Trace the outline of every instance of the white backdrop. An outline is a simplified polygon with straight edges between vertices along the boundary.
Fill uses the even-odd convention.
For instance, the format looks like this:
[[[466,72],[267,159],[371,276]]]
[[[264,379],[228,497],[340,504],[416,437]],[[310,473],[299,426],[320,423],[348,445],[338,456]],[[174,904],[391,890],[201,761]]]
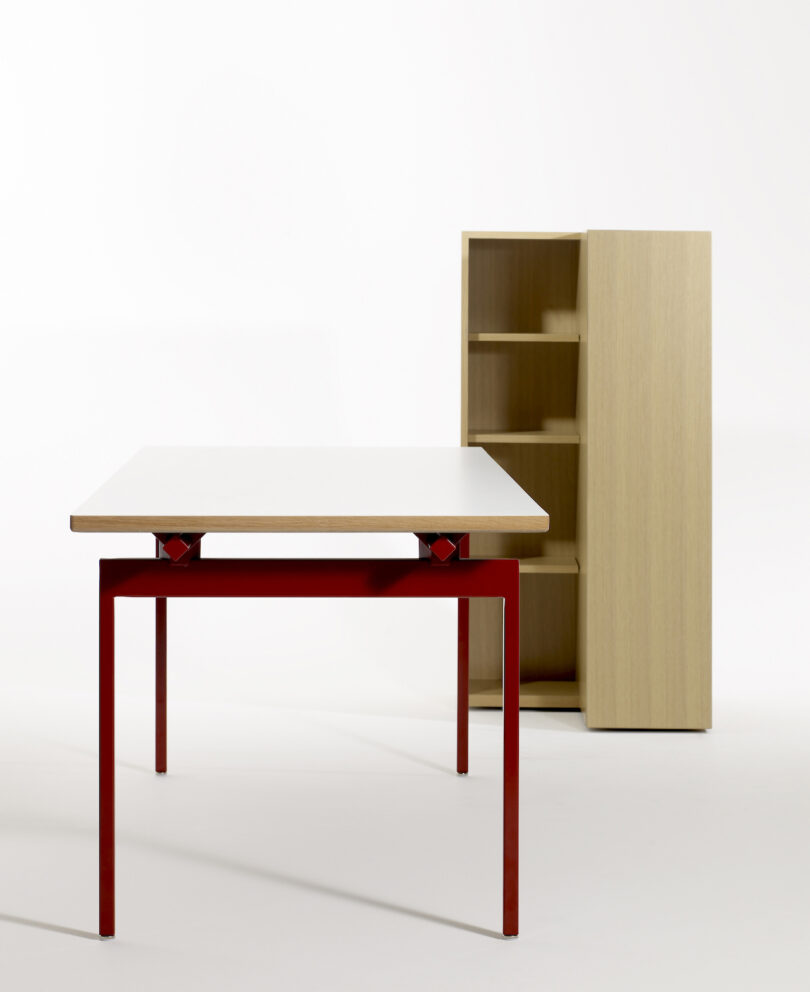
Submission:
[[[806,641],[810,427],[808,313],[810,9],[802,0],[364,2],[0,0],[0,423],[2,427],[0,638],[0,959],[8,988],[247,988],[314,989],[536,989],[805,989],[810,670]],[[153,776],[153,606],[148,602],[117,603],[119,940],[95,945],[97,558],[153,552],[148,536],[70,534],[68,513],[143,444],[457,444],[459,422],[460,234],[463,229],[573,231],[591,228],[709,229],[713,232],[715,473],[714,526],[715,729],[709,734],[587,734],[577,714],[522,713],[522,940],[499,942],[500,713],[473,714],[469,779],[453,775],[455,607],[451,602],[172,601],[169,605],[169,777]],[[211,536],[206,554],[414,554],[413,537],[364,535],[327,538]]]
[[[478,2],[269,4],[256,2],[4,3],[0,22],[0,273],[3,554],[0,676],[6,692],[38,686],[93,693],[95,674],[95,563],[98,556],[152,552],[148,538],[70,535],[67,514],[143,444],[455,444],[458,438],[461,229],[583,230],[589,228],[711,229],[714,233],[716,667],[718,698],[744,690],[795,699],[807,680],[800,622],[807,596],[807,468],[810,427],[808,391],[807,5],[799,2],[591,3]],[[183,693],[353,705],[444,706],[452,695],[453,606],[422,604],[170,604],[172,678]],[[208,552],[412,553],[412,539],[371,537],[326,540],[210,538]],[[122,692],[151,692],[151,612],[147,603],[120,606]]]

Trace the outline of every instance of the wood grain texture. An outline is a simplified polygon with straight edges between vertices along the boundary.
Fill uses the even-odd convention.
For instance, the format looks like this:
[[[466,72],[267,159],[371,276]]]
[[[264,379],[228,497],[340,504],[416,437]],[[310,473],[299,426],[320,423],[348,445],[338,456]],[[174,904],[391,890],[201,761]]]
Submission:
[[[568,680],[564,681],[540,680],[522,682],[520,688],[520,708],[545,709],[579,709],[579,694],[577,682]],[[470,687],[470,706],[482,708],[500,708],[502,704],[502,693],[500,680],[487,679],[471,680]]]
[[[576,677],[579,688],[579,704],[587,720],[587,654],[588,648],[586,634],[587,600],[587,515],[586,511],[587,483],[588,420],[587,391],[588,315],[588,242],[586,237],[580,247],[580,267],[577,291],[577,310],[579,335],[578,360],[577,421],[580,440],[578,448],[576,542],[579,571],[578,592]]]
[[[528,431],[468,431],[468,443],[481,445],[494,444],[579,444],[579,435],[576,431],[573,421],[560,423],[556,422],[549,423],[544,429]]]
[[[544,560],[568,565],[542,571],[529,568],[521,577],[521,677],[574,679],[576,655],[576,568],[576,528],[578,447],[569,445],[532,446],[512,445],[486,446],[488,452],[530,496],[538,490],[543,492],[550,523],[549,532],[533,534],[483,533],[471,535],[470,556],[518,558],[532,563]],[[501,603],[479,600],[470,603],[470,677],[494,678],[499,675],[501,663]],[[545,574],[551,578],[545,583],[534,582],[535,576]]]
[[[519,559],[519,568],[521,573],[532,574],[578,574],[579,566],[576,558],[562,556],[544,555],[523,558]]]
[[[699,232],[638,232],[590,231],[587,240],[587,328],[581,344],[585,366],[585,394],[582,484],[584,524],[579,551],[584,606],[580,642],[580,683],[589,727],[701,729],[711,726],[711,325],[710,234]]]
[[[519,572],[529,574],[578,574],[579,566],[576,558],[557,555],[539,555],[519,558]],[[471,558],[478,558],[482,556],[470,555]]]
[[[468,359],[469,325],[469,246],[470,236],[465,231],[462,235],[462,270],[461,293],[461,412],[460,429],[461,433],[460,442],[462,446],[467,446],[469,403],[469,382]]]
[[[495,237],[468,239],[468,330],[470,334],[515,333],[576,333],[576,285],[579,251],[579,240],[533,238],[505,239]]]
[[[497,532],[476,534],[471,540],[470,554],[488,557],[507,557],[522,558],[544,556],[577,557],[577,477],[579,461],[578,445],[568,444],[534,445],[508,444],[486,444],[485,449],[528,495],[537,501],[537,493],[543,493],[544,507],[549,516],[549,527],[546,533],[524,534]]]
[[[521,602],[521,680],[574,680],[576,676],[577,624],[577,573],[540,573],[522,574],[520,578]]]
[[[468,342],[473,343],[487,342],[492,343],[519,343],[523,344],[534,343],[576,343],[579,339],[579,335],[575,333],[507,333],[478,333],[468,334]]]
[[[420,532],[475,533],[507,530],[534,534],[546,526],[537,517],[461,516],[292,516],[235,516],[173,515],[169,516],[109,515],[73,514],[70,518],[70,529],[75,532],[132,532],[213,533],[217,532],[240,533],[270,532],[279,533],[326,532],[343,533],[401,533]]]
[[[582,232],[569,232],[565,233],[551,232],[497,232],[469,231],[464,233],[465,239],[502,240],[550,240],[554,241],[565,240],[572,240],[577,241],[583,239],[586,235]]]
[[[462,443],[481,444],[527,493],[538,490],[545,493],[552,537],[544,534],[475,534],[471,540],[471,555],[519,557],[526,564],[521,566],[521,679],[564,680],[569,687],[575,674],[576,636],[576,488],[578,431],[576,417],[578,325],[575,311],[580,235],[517,234],[503,236],[499,234],[467,234],[463,241],[462,358]],[[473,601],[470,605],[470,676],[500,684],[502,627],[501,604],[495,601]],[[523,699],[522,705],[561,705],[536,691]],[[499,705],[499,689],[489,692],[487,705]]]
[[[520,592],[521,608],[521,625],[520,636],[522,680],[574,680],[576,667],[576,648],[577,574],[538,573],[521,576]],[[500,680],[502,660],[502,600],[478,599],[470,601],[470,679]]]
[[[711,724],[710,235],[690,232],[589,232],[585,235],[473,232],[465,235],[462,353],[463,380],[462,443],[483,444],[498,463],[550,512],[549,534],[476,534],[470,542],[473,556],[520,557],[522,610],[526,626],[521,639],[522,679],[534,672],[541,682],[554,677],[554,666],[568,658],[564,685],[574,685],[589,726],[702,729]],[[471,603],[471,672],[489,705],[499,705],[501,616],[498,602]],[[571,574],[571,586],[547,591],[542,598],[526,594],[531,575]],[[540,649],[544,631],[550,650]]]
[[[471,441],[476,434],[518,433],[579,436],[575,421],[577,388],[577,349],[565,343],[548,344],[543,347],[529,347],[515,343],[480,342],[470,344],[468,351],[468,429]]]

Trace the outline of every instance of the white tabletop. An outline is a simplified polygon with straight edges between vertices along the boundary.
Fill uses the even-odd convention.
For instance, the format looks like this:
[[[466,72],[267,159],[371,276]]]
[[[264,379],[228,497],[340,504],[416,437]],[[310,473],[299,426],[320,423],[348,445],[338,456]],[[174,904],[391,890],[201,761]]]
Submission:
[[[154,447],[142,449],[71,515],[71,530],[87,532],[396,532],[547,531],[550,522],[547,514],[482,448],[187,447]]]

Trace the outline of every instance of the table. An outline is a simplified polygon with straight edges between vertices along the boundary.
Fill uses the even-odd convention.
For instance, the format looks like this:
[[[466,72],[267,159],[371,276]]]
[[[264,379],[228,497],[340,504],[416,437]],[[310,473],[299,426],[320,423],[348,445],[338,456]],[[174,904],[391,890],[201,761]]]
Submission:
[[[156,772],[167,772],[166,598],[173,597],[445,597],[458,599],[458,669],[457,772],[468,772],[468,614],[470,597],[498,597],[504,600],[503,697],[504,722],[503,807],[503,935],[518,934],[518,727],[519,705],[519,573],[517,560],[468,558],[468,534],[480,531],[547,531],[550,518],[482,448],[368,448],[156,447],[141,450],[70,517],[73,532],[144,532],[156,537],[156,558],[100,560],[99,609],[99,935],[111,938],[115,933],[114,614],[116,597],[148,597],[156,600]],[[412,532],[418,537],[418,559],[202,559],[200,549],[205,532]]]

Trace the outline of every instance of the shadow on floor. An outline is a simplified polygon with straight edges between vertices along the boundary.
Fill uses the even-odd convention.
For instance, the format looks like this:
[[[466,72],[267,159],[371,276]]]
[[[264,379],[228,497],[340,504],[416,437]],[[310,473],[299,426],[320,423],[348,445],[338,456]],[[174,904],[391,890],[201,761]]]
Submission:
[[[294,876],[271,869],[243,863],[217,854],[190,850],[183,847],[127,836],[120,836],[120,840],[142,848],[152,849],[159,854],[265,880],[278,885],[288,886],[369,907],[499,940],[509,940],[499,932],[411,907],[405,906],[314,880]],[[80,938],[101,941],[101,937],[96,933],[47,922],[0,912],[0,924],[9,923]],[[87,833],[82,827],[74,832]]]
[[[10,923],[38,929],[97,941],[103,940],[99,935],[91,932],[59,925],[3,913],[0,913],[0,923]]]
[[[270,869],[245,864],[222,856],[139,839],[136,843],[143,847],[148,847],[164,855],[197,862],[212,867],[267,880],[276,884],[290,886],[307,891],[402,915],[500,940],[509,940],[500,932],[444,917],[411,907],[403,906],[363,894],[342,889],[328,884],[293,876]]]
[[[448,766],[414,754],[410,752],[385,743],[377,739],[329,723],[329,730],[342,736],[372,747],[376,749],[430,769],[436,771],[453,776],[457,775],[456,769]]]

